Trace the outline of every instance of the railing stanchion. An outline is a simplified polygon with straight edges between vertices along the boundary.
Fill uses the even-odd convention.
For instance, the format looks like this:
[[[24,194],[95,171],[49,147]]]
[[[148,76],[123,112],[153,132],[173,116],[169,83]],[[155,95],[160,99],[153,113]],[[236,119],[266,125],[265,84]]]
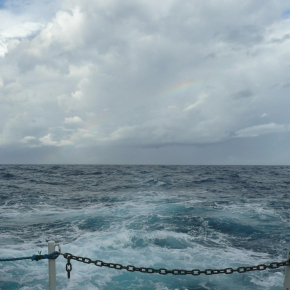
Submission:
[[[288,265],[287,267],[286,265],[285,274],[283,286],[283,290],[290,290],[290,265]],[[290,243],[289,246],[287,257],[287,260],[289,260],[290,256]]]
[[[49,290],[56,290],[56,263],[55,259],[48,259],[49,275]],[[50,254],[54,252],[55,250],[55,246],[56,246],[54,241],[49,241],[48,244],[48,254]]]

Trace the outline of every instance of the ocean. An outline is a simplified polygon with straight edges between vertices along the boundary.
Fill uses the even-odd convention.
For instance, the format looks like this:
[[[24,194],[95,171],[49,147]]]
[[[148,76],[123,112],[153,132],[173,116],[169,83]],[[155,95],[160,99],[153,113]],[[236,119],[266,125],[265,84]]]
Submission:
[[[58,242],[61,246],[63,253],[67,252],[77,256],[139,267],[178,269],[218,269],[231,267],[250,266],[286,261],[290,237],[290,166],[134,166],[92,165],[0,165],[0,258],[22,257],[36,254],[40,251],[47,254],[47,241],[52,240]],[[151,274],[118,270],[72,261],[71,279],[67,280],[66,260],[60,255],[56,261],[57,271],[57,289],[115,289],[202,290],[206,289],[217,290],[282,290],[285,267],[254,272],[198,276],[186,275],[182,276]],[[0,262],[0,289],[40,290],[48,288],[48,271],[47,260],[37,261],[24,260],[11,262]]]

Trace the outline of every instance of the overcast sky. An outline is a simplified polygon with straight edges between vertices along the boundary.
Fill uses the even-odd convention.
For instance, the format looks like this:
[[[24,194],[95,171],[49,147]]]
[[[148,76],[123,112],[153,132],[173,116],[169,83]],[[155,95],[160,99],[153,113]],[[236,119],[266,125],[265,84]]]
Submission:
[[[0,0],[0,163],[75,163],[110,164],[290,164],[290,2],[283,0],[108,0],[8,0]]]

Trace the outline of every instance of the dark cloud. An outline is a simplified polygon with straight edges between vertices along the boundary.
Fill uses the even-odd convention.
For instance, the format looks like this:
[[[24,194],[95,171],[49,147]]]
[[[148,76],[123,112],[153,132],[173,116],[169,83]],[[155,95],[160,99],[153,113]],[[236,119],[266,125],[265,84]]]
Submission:
[[[236,93],[232,94],[233,97],[239,99],[244,98],[248,98],[253,96],[255,94],[249,89],[245,89],[247,90],[242,90]]]
[[[262,42],[264,37],[264,32],[262,27],[260,27],[253,25],[244,25],[246,26],[235,27],[237,28],[232,28],[230,27],[226,29],[226,32],[224,32],[225,40],[232,43],[242,45],[251,46]]]
[[[205,58],[209,58],[208,59],[212,58],[216,58],[217,57],[215,53],[212,52],[212,53],[207,54]]]
[[[278,38],[273,38],[271,41],[274,43],[281,43],[286,41],[290,39],[290,34],[288,33],[283,36],[284,37]]]

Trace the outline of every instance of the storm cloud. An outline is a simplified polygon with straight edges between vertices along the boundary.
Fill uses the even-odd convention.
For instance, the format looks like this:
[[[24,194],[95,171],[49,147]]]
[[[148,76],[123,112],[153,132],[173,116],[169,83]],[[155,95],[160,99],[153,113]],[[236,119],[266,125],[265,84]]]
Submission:
[[[75,0],[71,1],[46,2],[34,1],[27,3],[16,1],[3,2],[0,9],[0,143],[0,163],[48,163],[203,164],[289,164],[290,160],[290,119],[289,115],[290,99],[290,74],[290,20],[286,1],[268,1],[262,4],[257,1],[186,1],[156,1]]]

